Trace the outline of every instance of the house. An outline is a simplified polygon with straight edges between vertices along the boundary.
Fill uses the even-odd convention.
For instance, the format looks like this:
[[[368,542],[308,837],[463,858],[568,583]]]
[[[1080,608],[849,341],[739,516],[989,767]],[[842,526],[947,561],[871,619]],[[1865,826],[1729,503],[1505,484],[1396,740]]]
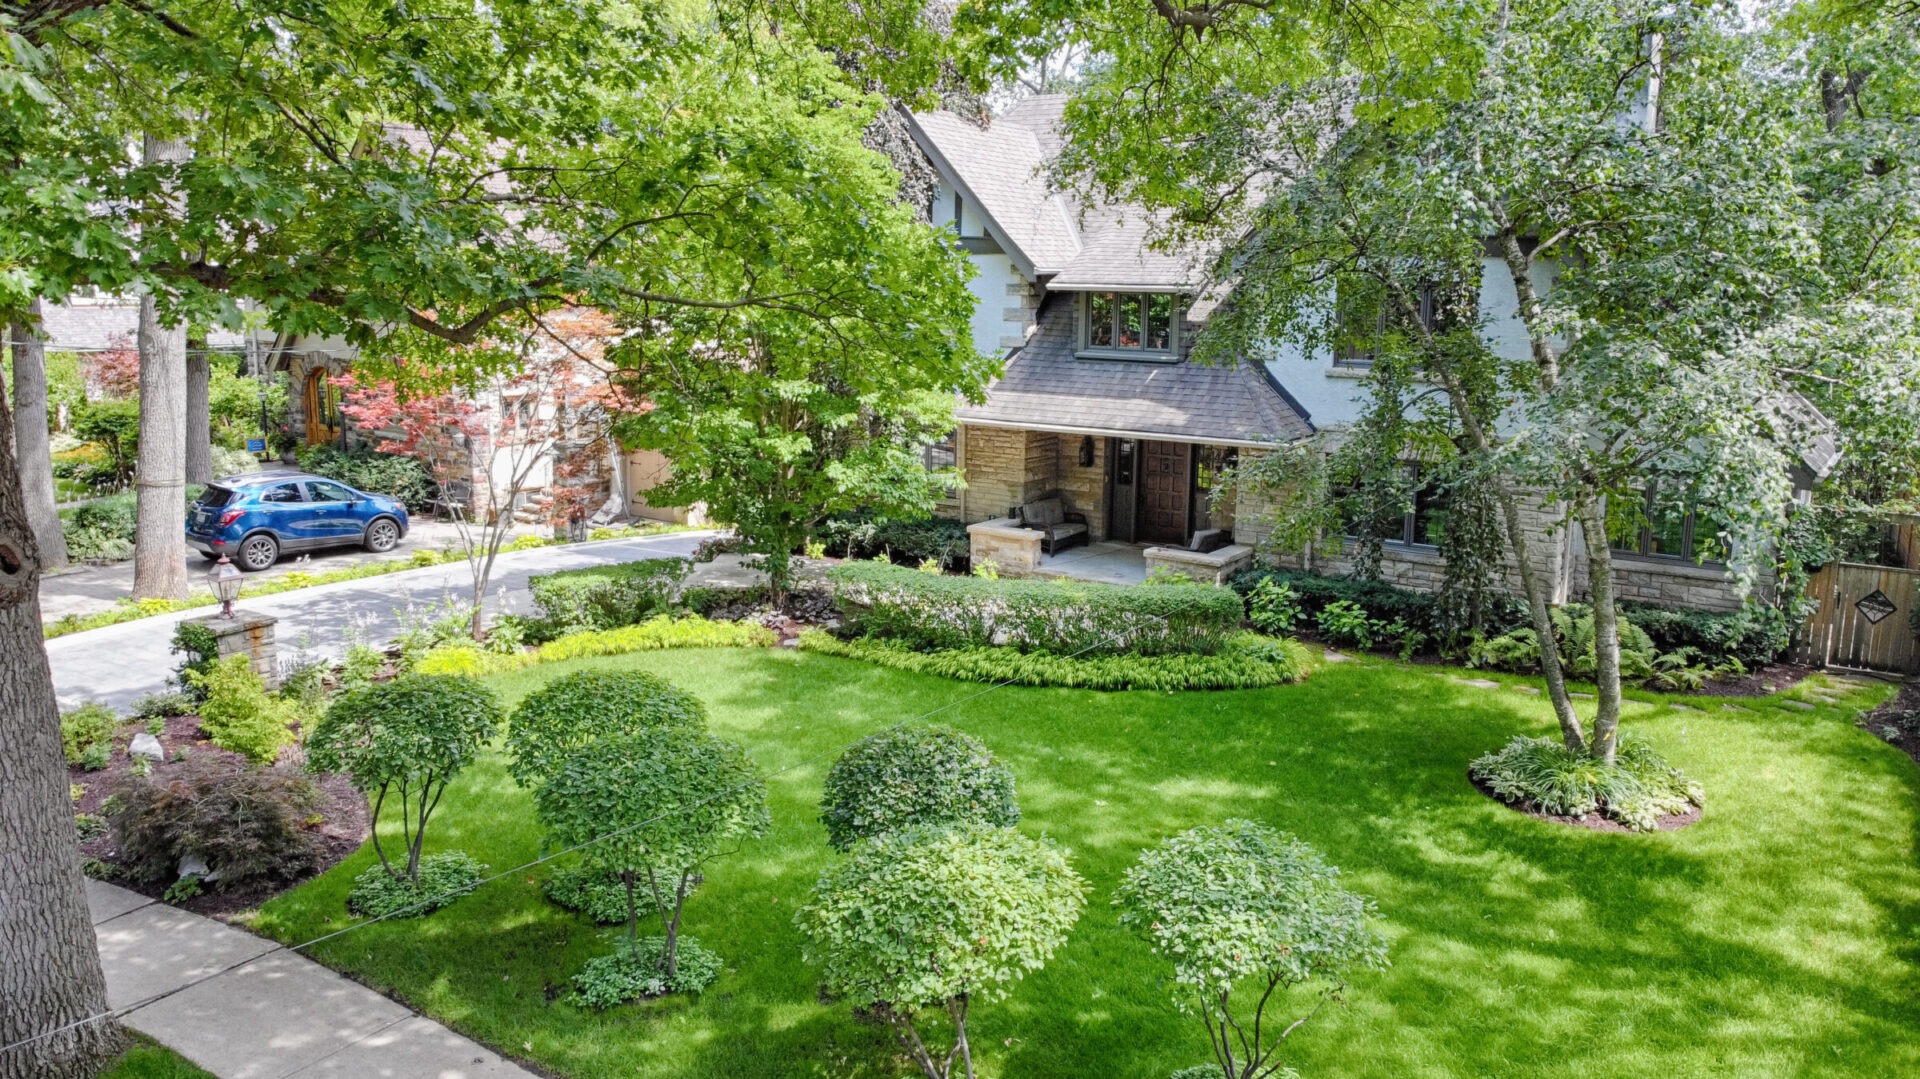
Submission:
[[[1184,548],[1232,538],[1238,550],[1266,539],[1258,507],[1215,501],[1212,489],[1219,470],[1280,443],[1336,438],[1361,417],[1367,398],[1370,357],[1361,349],[1326,355],[1277,341],[1267,355],[1230,368],[1195,365],[1188,353],[1217,298],[1205,294],[1204,252],[1164,252],[1149,245],[1154,219],[1140,207],[1083,205],[1048,184],[1044,167],[1059,148],[1063,94],[1026,98],[983,127],[948,112],[915,114],[909,129],[939,177],[929,211],[932,222],[954,228],[976,271],[975,347],[1004,355],[1006,369],[979,404],[962,403],[951,442],[928,449],[930,465],[957,464],[966,480],[940,510],[975,526],[976,554],[1006,565],[1009,542],[1020,542],[1020,507],[1055,498],[1089,541]],[[1612,543],[1620,596],[1626,600],[1713,610],[1738,609],[1746,596],[1726,574],[1717,531],[1692,516],[1670,521],[1652,513],[1609,515],[1621,523]],[[1435,591],[1445,575],[1434,533],[1445,512],[1444,498],[1417,485],[1412,504],[1383,542],[1382,577],[1405,587]],[[1561,508],[1537,502],[1526,511],[1530,555],[1559,603],[1586,593],[1586,545]],[[1528,341],[1505,265],[1490,256],[1475,299],[1489,345],[1504,357],[1525,361]],[[1801,495],[1835,463],[1832,442],[1815,437],[1794,479]],[[1323,548],[1281,556],[1281,561],[1335,574],[1352,571],[1351,555]],[[1036,548],[1027,565],[1014,556],[1015,569],[1047,572],[1054,559]],[[1819,414],[1803,400],[1781,404],[1817,430]]]

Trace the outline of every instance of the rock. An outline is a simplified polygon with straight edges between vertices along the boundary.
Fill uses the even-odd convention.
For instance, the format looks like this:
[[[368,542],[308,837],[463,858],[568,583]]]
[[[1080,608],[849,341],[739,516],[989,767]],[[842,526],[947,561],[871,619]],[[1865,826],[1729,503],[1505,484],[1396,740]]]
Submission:
[[[1331,649],[1324,650],[1324,657],[1326,661],[1336,663],[1349,661],[1350,657],[1344,654]]]
[[[1499,688],[1500,683],[1491,680],[1481,679],[1475,679],[1455,678],[1454,681],[1461,684],[1481,689],[1494,689]]]
[[[1784,699],[1779,702],[1785,706],[1808,712],[1817,710],[1817,706],[1804,701],[1788,699]]]
[[[202,881],[211,883],[218,880],[221,874],[216,870],[211,869],[204,860],[194,855],[189,854],[182,857],[178,866],[178,875],[181,880],[191,876],[198,876]]]
[[[1537,687],[1526,685],[1510,685],[1509,688],[1515,691],[1530,695],[1541,695],[1541,690]]]
[[[150,733],[143,731],[133,737],[128,750],[130,756],[145,757],[157,762],[164,760],[166,755],[165,749],[157,737]]]

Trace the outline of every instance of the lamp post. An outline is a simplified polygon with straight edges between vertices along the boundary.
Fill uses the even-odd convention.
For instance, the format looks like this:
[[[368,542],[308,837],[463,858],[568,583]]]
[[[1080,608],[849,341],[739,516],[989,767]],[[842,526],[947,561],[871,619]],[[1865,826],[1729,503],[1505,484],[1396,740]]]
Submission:
[[[242,574],[223,553],[206,576],[215,595],[222,603],[221,617],[234,618],[233,605],[238,598],[241,588]]]

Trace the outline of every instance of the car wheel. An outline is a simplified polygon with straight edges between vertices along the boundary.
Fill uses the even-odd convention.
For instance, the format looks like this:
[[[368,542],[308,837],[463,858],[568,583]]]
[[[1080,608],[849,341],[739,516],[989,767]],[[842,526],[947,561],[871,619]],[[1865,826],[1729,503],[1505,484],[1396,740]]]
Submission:
[[[399,527],[391,518],[378,518],[369,525],[366,531],[364,545],[367,550],[374,553],[384,553],[393,549],[399,541]]]
[[[244,571],[260,571],[270,568],[277,560],[279,553],[279,544],[271,534],[259,533],[248,537],[240,544],[237,563]]]

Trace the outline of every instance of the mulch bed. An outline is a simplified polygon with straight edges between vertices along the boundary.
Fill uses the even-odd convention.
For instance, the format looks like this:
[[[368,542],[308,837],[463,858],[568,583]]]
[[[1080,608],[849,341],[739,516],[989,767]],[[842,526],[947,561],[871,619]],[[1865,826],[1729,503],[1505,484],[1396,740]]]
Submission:
[[[310,775],[321,792],[320,821],[309,828],[316,837],[319,862],[314,876],[332,867],[356,850],[369,835],[366,801],[343,774],[319,773]],[[99,815],[101,806],[132,767],[127,746],[134,734],[145,731],[145,720],[134,720],[116,736],[110,764],[100,771],[87,771],[75,765],[68,769],[70,782],[84,787],[84,793],[73,804],[74,812]],[[222,891],[216,886],[176,905],[193,913],[225,919],[258,907],[262,902],[311,878],[296,881],[256,885]],[[173,758],[179,749],[186,748],[190,757],[221,756],[239,759],[238,755],[215,746],[202,735],[197,716],[170,716],[159,738],[169,757],[154,765],[151,775],[163,778],[182,764]],[[79,844],[84,855],[112,865],[117,864],[119,853],[110,832]],[[161,897],[172,881],[151,884],[117,876],[112,883],[157,899]],[[279,767],[299,768],[299,747],[284,750]]]
[[[1920,764],[1920,681],[1908,681],[1902,685],[1898,694],[1879,707],[1862,717],[1860,723],[1863,728],[1905,752]]]
[[[1534,803],[1516,803],[1505,801],[1479,780],[1469,775],[1469,779],[1475,789],[1497,803],[1513,811],[1541,820],[1595,831],[1638,835],[1645,834],[1604,816],[1598,812],[1579,817],[1541,812]],[[1664,816],[1658,819],[1656,825],[1657,831],[1675,831],[1699,822],[1704,816],[1704,808],[1695,804],[1689,812]]]

